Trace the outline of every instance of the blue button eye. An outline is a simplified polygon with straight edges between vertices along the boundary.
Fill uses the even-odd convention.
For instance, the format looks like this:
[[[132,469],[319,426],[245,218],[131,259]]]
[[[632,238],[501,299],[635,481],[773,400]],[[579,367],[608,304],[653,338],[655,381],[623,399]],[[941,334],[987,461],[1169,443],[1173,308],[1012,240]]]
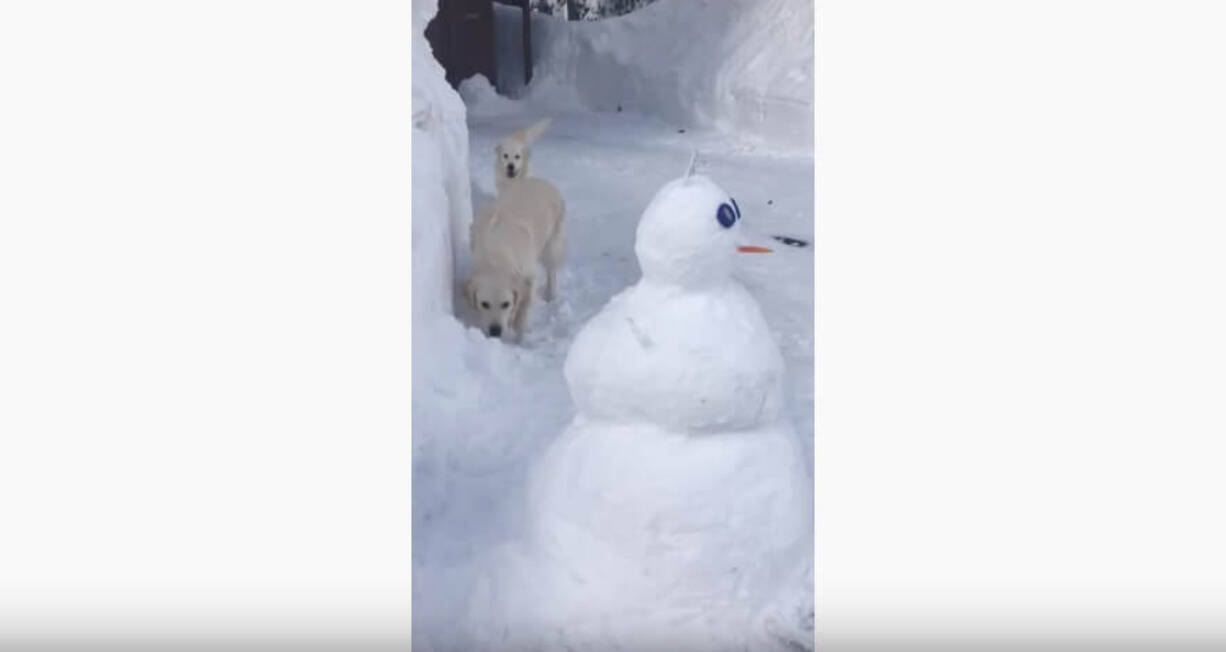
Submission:
[[[724,203],[719,206],[717,213],[717,219],[724,228],[731,228],[737,219],[736,213],[734,211],[733,207],[726,203]]]
[[[738,205],[734,198],[730,198],[730,200],[736,213],[737,219],[741,219],[741,212]]]

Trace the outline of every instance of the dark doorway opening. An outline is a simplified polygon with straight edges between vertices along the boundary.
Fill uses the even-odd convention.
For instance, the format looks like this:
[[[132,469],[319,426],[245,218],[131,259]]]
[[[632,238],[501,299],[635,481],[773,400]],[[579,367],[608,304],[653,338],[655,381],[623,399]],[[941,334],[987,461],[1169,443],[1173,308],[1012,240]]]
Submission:
[[[475,74],[483,74],[494,86],[498,85],[494,31],[494,0],[440,0],[438,13],[427,26],[425,35],[430,43],[435,57],[444,66],[447,81],[455,88],[463,80]],[[529,0],[497,0],[502,4],[522,8],[522,47],[524,83],[530,82],[532,73],[531,50],[531,17]]]

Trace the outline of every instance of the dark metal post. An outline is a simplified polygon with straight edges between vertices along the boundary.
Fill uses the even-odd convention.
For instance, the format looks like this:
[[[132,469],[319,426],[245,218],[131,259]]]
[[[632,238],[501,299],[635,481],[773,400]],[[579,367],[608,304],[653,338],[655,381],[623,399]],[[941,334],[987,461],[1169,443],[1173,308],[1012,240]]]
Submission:
[[[527,85],[531,80],[532,75],[531,48],[531,17],[530,0],[522,0],[522,38],[523,54],[524,84]]]

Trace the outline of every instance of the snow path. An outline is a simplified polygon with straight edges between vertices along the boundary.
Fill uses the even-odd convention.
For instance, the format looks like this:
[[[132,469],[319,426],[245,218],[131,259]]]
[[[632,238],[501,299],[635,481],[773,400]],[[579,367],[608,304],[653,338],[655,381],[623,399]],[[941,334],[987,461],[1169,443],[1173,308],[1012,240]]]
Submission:
[[[483,558],[497,546],[520,535],[524,483],[529,464],[572,419],[573,411],[561,366],[574,335],[613,295],[639,280],[639,271],[633,250],[635,227],[650,198],[666,182],[683,174],[693,149],[698,148],[704,162],[700,169],[736,198],[745,218],[743,230],[759,232],[776,254],[741,256],[737,275],[756,296],[783,352],[787,369],[788,412],[811,457],[814,431],[813,248],[792,248],[769,239],[770,233],[814,241],[813,157],[761,150],[718,133],[685,131],[645,116],[623,113],[561,113],[533,149],[533,174],[557,184],[567,203],[567,257],[559,276],[558,300],[535,305],[522,348],[480,339],[473,330],[465,364],[477,380],[470,391],[414,397],[413,526],[414,639],[426,649],[446,650]],[[498,139],[541,118],[524,104],[508,102],[498,115],[468,115],[474,210],[491,200],[493,149]],[[457,279],[466,277],[470,263],[465,253],[458,262]]]

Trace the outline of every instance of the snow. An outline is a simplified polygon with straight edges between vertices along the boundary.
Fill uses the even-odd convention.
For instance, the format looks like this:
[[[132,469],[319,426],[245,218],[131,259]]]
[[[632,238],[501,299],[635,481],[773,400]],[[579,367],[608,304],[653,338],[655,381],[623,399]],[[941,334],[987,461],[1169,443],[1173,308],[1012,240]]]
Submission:
[[[642,284],[615,297],[578,335],[564,368],[576,407],[584,414],[613,420],[636,419],[692,431],[751,427],[780,413],[782,405],[783,362],[758,306],[749,293],[738,285],[688,292],[675,286]]]
[[[632,419],[687,431],[749,428],[774,421],[781,410],[783,362],[755,299],[729,276],[735,259],[736,253],[741,240],[741,221],[736,219],[731,197],[706,177],[695,175],[666,184],[651,201],[636,229],[635,252],[644,276],[637,285],[615,296],[598,315],[584,325],[568,354],[564,370],[572,397],[581,415],[618,421]],[[731,225],[725,228],[717,220],[718,211],[726,211]]]
[[[673,114],[647,105],[646,98],[660,80],[647,74],[636,96],[643,104],[620,112],[593,111],[590,92],[573,87],[576,79],[542,64],[531,90],[515,101],[497,95],[482,77],[464,81],[457,96],[417,42],[435,2],[414,0],[413,335],[413,632],[415,648],[426,650],[512,649],[488,643],[500,624],[556,624],[548,650],[579,640],[599,640],[602,625],[590,619],[567,626],[553,590],[561,584],[563,568],[543,562],[538,540],[541,520],[530,511],[533,469],[567,456],[546,453],[564,437],[577,414],[566,384],[563,364],[579,330],[613,297],[641,280],[634,249],[639,218],[658,189],[684,171],[695,148],[702,153],[702,171],[735,197],[743,216],[739,231],[744,242],[772,246],[775,254],[736,256],[733,274],[756,304],[783,361],[781,429],[800,447],[806,481],[811,483],[813,434],[813,249],[782,246],[768,235],[786,235],[813,242],[813,152],[771,139],[768,128],[734,135],[736,115],[726,104],[706,111],[727,119],[687,121],[682,134]],[[471,271],[466,226],[473,209],[493,199],[493,147],[498,140],[549,115],[555,119],[533,150],[533,173],[556,184],[567,205],[567,256],[559,275],[558,299],[534,308],[521,346],[491,340],[455,320],[459,281]],[[811,564],[778,587],[785,591],[757,628],[812,646]],[[564,37],[565,29],[590,30],[605,22],[554,23],[548,36],[534,22],[534,39],[564,39],[574,45],[596,36]],[[656,38],[656,29],[637,34],[618,27],[620,38]],[[513,607],[532,602],[557,609],[525,613]],[[647,637],[659,623],[643,615],[641,632]],[[694,98],[698,88],[716,88],[709,78],[684,91]],[[682,1],[665,0],[618,21]],[[697,604],[696,612],[717,615],[718,604]],[[610,83],[632,86],[626,67]],[[771,434],[776,447],[789,440]],[[748,9],[723,10],[744,17]],[[704,74],[720,74],[711,63]],[[713,18],[694,18],[707,27]],[[719,460],[719,447],[706,453]]]
[[[500,115],[515,110],[517,103],[497,93],[498,92],[485,76],[478,74],[461,82],[458,91],[461,97],[468,108],[469,115],[485,117]]]
[[[706,127],[769,143],[773,147],[811,153],[813,148],[814,30],[814,3],[808,0],[662,0],[618,18],[573,22],[557,16],[533,15],[534,79],[522,95],[542,107],[563,107],[602,111],[632,111],[650,115],[682,128]],[[518,10],[503,7],[496,15],[497,45],[510,48],[499,59],[500,90],[517,95],[522,78]]]
[[[548,449],[531,473],[528,506],[530,533],[518,561],[492,569],[493,576],[535,577],[533,601],[507,600],[511,583],[502,580],[503,594],[487,593],[472,614],[496,614],[490,638],[477,641],[485,647],[531,650],[550,644],[572,649],[735,651],[780,649],[781,643],[756,622],[803,565],[811,546],[811,488],[798,438],[780,415],[782,359],[755,301],[730,274],[740,237],[735,201],[707,177],[689,174],[662,187],[647,207],[638,226],[635,248],[643,274],[638,283],[615,297],[580,330],[565,360],[564,375],[578,411],[571,425]]]
[[[707,177],[687,172],[687,176],[670,182],[658,191],[646,209],[636,229],[635,252],[646,281],[679,285],[689,289],[704,285],[724,285],[729,277],[740,240],[741,223],[734,199]],[[719,220],[728,220],[727,227]]]
[[[413,315],[415,323],[429,314],[442,315],[452,311],[452,286],[455,253],[467,246],[468,227],[473,212],[467,171],[468,141],[465,105],[445,80],[443,68],[434,58],[424,35],[425,26],[437,11],[437,0],[413,0],[412,62],[413,178],[412,208],[413,212],[412,247],[415,274],[413,284]]]
[[[676,652],[706,652],[783,649],[755,622],[802,566],[812,546],[811,489],[794,431],[782,425],[696,435],[644,423],[622,424],[580,416],[547,451],[531,478],[529,569],[562,568],[566,573],[536,572],[537,598],[504,627],[526,642],[565,623],[571,629],[558,638],[579,649],[672,650]]]
[[[577,112],[557,116],[549,132],[534,146],[535,173],[557,184],[568,204],[568,255],[559,277],[559,297],[554,304],[534,309],[522,348],[485,339],[472,329],[428,342],[436,365],[419,375],[420,358],[414,358],[414,637],[423,650],[485,649],[468,640],[483,621],[459,619],[484,599],[497,604],[510,598],[528,600],[541,574],[527,574],[520,580],[490,572],[525,554],[512,544],[529,536],[528,472],[576,415],[562,374],[565,356],[578,331],[609,299],[640,279],[633,249],[637,220],[657,188],[685,168],[693,143],[703,143],[708,173],[736,195],[747,228],[812,240],[812,158],[743,151],[733,146],[718,146],[719,134],[679,133],[665,125],[625,114],[606,115]],[[784,357],[784,416],[796,429],[807,462],[811,459],[813,438],[813,260],[811,250],[777,246],[775,254],[739,257],[735,273],[761,305],[763,316]],[[534,122],[539,114],[520,106],[517,111],[487,118],[470,117],[471,167],[475,202],[479,205],[492,198],[493,144],[505,134]],[[801,575],[795,603],[802,619],[811,596]],[[467,275],[470,263],[463,255],[459,275]],[[422,338],[415,323],[414,344]]]

